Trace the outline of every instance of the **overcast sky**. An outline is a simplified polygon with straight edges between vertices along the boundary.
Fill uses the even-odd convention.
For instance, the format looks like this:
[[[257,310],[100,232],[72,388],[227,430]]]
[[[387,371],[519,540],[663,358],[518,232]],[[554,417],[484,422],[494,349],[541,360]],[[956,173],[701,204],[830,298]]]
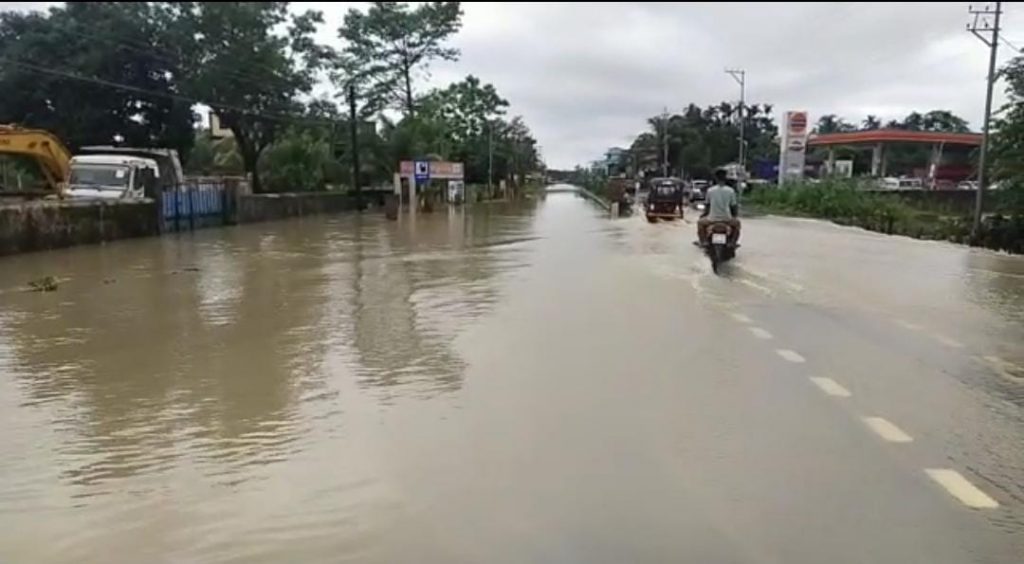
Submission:
[[[815,117],[832,112],[859,122],[869,112],[885,119],[901,118],[912,110],[948,109],[967,118],[973,128],[980,128],[988,54],[984,45],[964,29],[968,19],[966,3],[827,3],[689,3],[575,4],[553,3],[465,3],[464,27],[452,43],[463,51],[459,62],[434,66],[431,82],[439,85],[472,73],[493,84],[511,103],[511,112],[523,115],[539,140],[549,167],[568,167],[598,158],[608,146],[627,145],[644,127],[646,118],[666,108],[678,109],[690,102],[705,104],[738,99],[738,86],[722,71],[727,66],[747,69],[747,101],[774,103],[776,110],[806,109]],[[1005,38],[1024,48],[1024,5],[1004,1]],[[320,5],[332,29],[338,26],[348,5]],[[1011,48],[1002,44],[999,61],[1009,60]]]
[[[967,3],[639,3],[625,4],[543,3],[482,3],[464,3],[464,26],[451,43],[463,51],[459,62],[434,65],[431,77],[420,84],[420,91],[473,74],[494,85],[511,103],[511,113],[523,115],[538,139],[549,167],[563,168],[597,159],[609,146],[627,146],[644,127],[646,118],[665,109],[677,110],[692,102],[704,105],[738,98],[738,86],[722,71],[727,66],[747,69],[747,101],[773,103],[777,112],[799,108],[810,112],[812,120],[825,113],[835,113],[855,122],[872,113],[884,119],[901,118],[912,110],[948,109],[967,118],[973,128],[980,128],[988,56],[984,45],[964,29],[968,20]],[[327,22],[320,39],[340,47],[336,32],[347,9],[365,4],[296,2],[295,9],[312,7],[324,11]],[[1024,3],[1004,2],[1004,37],[1024,48]],[[1001,43],[999,61],[1009,60],[1012,48]],[[24,9],[28,3],[1,3]]]

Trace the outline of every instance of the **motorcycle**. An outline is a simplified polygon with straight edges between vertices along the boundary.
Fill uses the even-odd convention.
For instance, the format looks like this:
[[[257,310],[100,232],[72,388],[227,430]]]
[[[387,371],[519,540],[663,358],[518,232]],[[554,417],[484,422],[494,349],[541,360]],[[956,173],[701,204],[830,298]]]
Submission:
[[[732,227],[725,223],[712,223],[708,228],[707,233],[708,241],[705,246],[705,252],[711,261],[713,272],[717,274],[721,265],[735,257],[737,245],[731,243]]]

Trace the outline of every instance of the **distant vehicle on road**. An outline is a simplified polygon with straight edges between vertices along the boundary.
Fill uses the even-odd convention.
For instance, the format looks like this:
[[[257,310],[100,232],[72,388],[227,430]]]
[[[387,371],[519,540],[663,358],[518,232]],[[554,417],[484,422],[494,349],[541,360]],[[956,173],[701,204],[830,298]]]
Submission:
[[[887,177],[879,180],[878,187],[885,190],[919,190],[923,189],[923,183],[920,178],[904,177]]]
[[[708,191],[711,186],[711,182],[707,180],[690,180],[690,202],[702,201]]]
[[[683,214],[684,199],[683,194],[683,180],[676,178],[657,178],[650,181],[651,188],[647,198],[646,207],[646,216],[649,222],[654,222],[660,219],[672,220],[681,218]]]

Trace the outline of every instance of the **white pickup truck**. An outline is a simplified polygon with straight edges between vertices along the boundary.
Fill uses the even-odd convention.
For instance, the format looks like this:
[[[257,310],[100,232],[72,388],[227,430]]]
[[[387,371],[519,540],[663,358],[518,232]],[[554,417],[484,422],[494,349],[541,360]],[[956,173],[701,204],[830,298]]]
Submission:
[[[183,177],[181,165],[176,151],[171,149],[152,149],[104,146],[84,147],[71,160],[67,196],[74,199],[127,200],[152,196],[157,190],[174,188],[181,184]]]

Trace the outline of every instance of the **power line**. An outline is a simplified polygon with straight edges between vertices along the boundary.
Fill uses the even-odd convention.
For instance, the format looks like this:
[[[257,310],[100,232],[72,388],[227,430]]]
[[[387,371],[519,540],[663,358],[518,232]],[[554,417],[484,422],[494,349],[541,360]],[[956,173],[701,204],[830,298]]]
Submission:
[[[1016,53],[1020,53],[1022,49],[1014,44],[1014,43],[1002,36],[999,36],[999,40],[1003,42],[1007,46],[1012,49]]]
[[[114,34],[101,35],[82,31],[78,31],[74,34],[84,37],[121,47],[134,52],[148,56],[156,60],[167,64],[173,67],[179,65],[179,55],[169,50],[161,49],[151,45],[142,45],[128,39],[121,34],[120,39]],[[259,77],[253,74],[243,72],[239,69],[223,68],[223,65],[219,65],[218,71],[228,76],[234,76],[241,82],[245,82],[255,85],[260,85],[266,83],[266,77]],[[254,63],[249,66],[260,67],[265,69],[276,77],[278,72],[269,65]]]
[[[0,63],[9,64],[33,72],[100,85],[108,87],[150,96],[162,97],[190,103],[207,105],[214,109],[222,109],[271,120],[295,123],[305,122],[309,124],[324,125],[334,125],[334,121],[290,115],[265,113],[249,110],[240,107],[218,103],[213,103],[196,98],[173,93],[156,91],[94,77],[90,77],[67,71],[63,71],[5,57],[0,57]]]

